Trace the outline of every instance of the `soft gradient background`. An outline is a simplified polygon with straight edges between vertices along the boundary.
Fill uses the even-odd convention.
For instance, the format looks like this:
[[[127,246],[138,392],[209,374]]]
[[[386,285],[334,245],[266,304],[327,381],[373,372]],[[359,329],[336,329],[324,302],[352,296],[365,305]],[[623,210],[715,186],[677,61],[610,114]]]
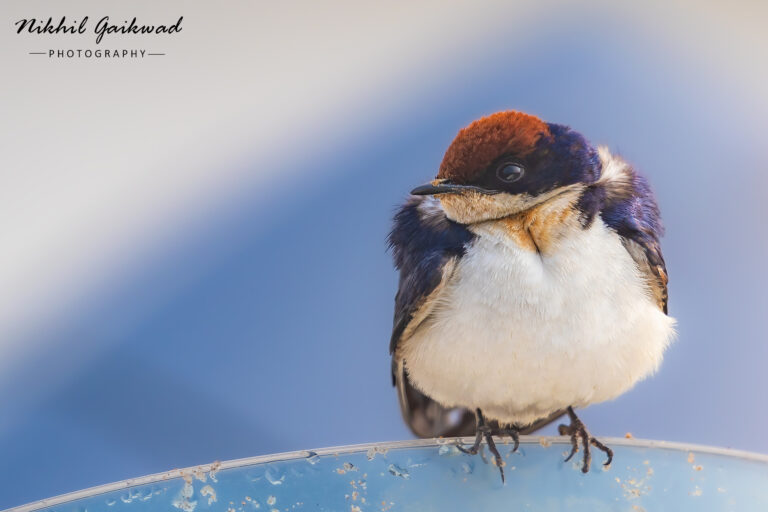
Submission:
[[[335,2],[53,2],[12,0],[0,3],[0,235],[0,508],[129,477],[207,462],[303,448],[408,438],[389,379],[388,342],[396,280],[384,243],[392,214],[409,189],[434,175],[445,149],[459,128],[479,116],[511,107],[574,126],[591,140],[619,151],[652,179],[668,229],[664,245],[670,276],[670,313],[679,319],[679,340],[669,351],[661,372],[618,400],[586,409],[582,417],[595,434],[666,439],[768,452],[764,398],[768,387],[766,190],[768,87],[766,3],[653,2],[629,6],[615,3],[478,2]],[[183,32],[173,37],[106,36],[102,48],[143,48],[168,54],[136,61],[56,60],[26,54],[50,48],[94,48],[93,36],[16,36],[12,22],[24,17],[91,16],[92,22],[108,13],[114,21],[136,16],[145,23],[172,22],[184,14]]]

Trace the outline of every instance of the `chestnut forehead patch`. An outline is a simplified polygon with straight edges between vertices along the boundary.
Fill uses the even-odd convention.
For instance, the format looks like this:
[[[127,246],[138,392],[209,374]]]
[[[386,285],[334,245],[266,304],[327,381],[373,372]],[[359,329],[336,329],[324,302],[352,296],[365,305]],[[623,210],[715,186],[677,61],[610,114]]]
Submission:
[[[524,157],[534,149],[537,142],[542,136],[551,136],[546,123],[534,116],[515,111],[506,111],[493,114],[475,121],[460,131],[446,152],[437,177],[461,182],[465,182],[484,170],[498,157],[507,153]]]

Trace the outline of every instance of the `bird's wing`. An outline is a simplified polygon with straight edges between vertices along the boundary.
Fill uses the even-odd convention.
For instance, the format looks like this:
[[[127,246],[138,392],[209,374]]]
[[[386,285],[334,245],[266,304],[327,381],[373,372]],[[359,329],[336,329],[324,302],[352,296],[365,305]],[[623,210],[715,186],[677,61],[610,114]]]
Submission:
[[[393,382],[397,389],[399,403],[403,419],[413,434],[421,438],[446,437],[465,437],[475,435],[475,417],[474,413],[465,408],[446,408],[415,388],[409,380],[403,361],[398,361],[393,357]]]
[[[666,314],[668,297],[667,289],[668,277],[659,239],[664,231],[661,221],[659,209],[647,179],[620,158],[610,154],[606,148],[599,148],[604,172],[596,185],[589,190],[594,196],[602,197],[602,205],[600,215],[606,225],[615,230],[622,240],[625,247],[636,263],[638,268],[645,277],[649,287],[660,309]]]
[[[410,336],[413,332],[429,315],[438,297],[451,277],[458,261],[463,255],[475,236],[469,230],[447,218],[438,200],[430,196],[412,196],[395,215],[393,228],[389,236],[389,244],[392,250],[395,266],[400,271],[398,291],[396,295],[393,330],[390,342],[390,354],[396,354],[398,343]]]
[[[628,236],[629,237],[622,236],[622,242],[644,276],[657,304],[662,311],[667,315],[668,290],[667,292],[668,277],[665,264],[658,240],[649,240],[645,237],[639,236],[634,237]]]
[[[396,268],[400,271],[399,286],[395,301],[393,329],[390,344],[393,383],[397,388],[403,419],[417,436],[426,437],[470,435],[474,432],[474,413],[463,409],[447,409],[414,388],[409,380],[405,362],[398,356],[398,346],[412,334],[430,316],[441,293],[451,278],[459,260],[474,237],[466,228],[447,219],[438,201],[430,196],[411,197],[395,216],[393,229],[389,237]]]

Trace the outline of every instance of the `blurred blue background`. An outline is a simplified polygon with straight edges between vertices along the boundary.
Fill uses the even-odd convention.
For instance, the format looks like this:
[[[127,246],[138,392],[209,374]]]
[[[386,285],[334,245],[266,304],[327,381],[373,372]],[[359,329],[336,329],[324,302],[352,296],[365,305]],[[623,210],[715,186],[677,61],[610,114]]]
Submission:
[[[410,188],[432,177],[455,133],[472,120],[498,110],[519,109],[575,128],[590,140],[618,151],[649,177],[659,199],[668,233],[663,244],[670,277],[670,313],[679,320],[679,335],[658,374],[615,401],[586,409],[581,417],[596,435],[641,437],[768,451],[762,395],[768,387],[766,334],[766,153],[764,137],[767,36],[758,21],[766,8],[752,4],[621,7],[596,2],[578,8],[547,4],[462,6],[451,12],[437,5],[367,9],[342,4],[325,6],[320,21],[311,8],[271,12],[255,4],[236,4],[222,29],[214,5],[185,9],[186,38],[175,39],[162,63],[35,62],[25,54],[34,40],[15,37],[8,63],[21,77],[57,75],[84,103],[54,107],[61,116],[85,105],[101,105],[84,115],[100,119],[97,142],[74,142],[55,155],[62,173],[98,159],[94,173],[57,182],[50,168],[22,192],[21,173],[41,173],[47,157],[16,151],[34,138],[37,144],[69,135],[31,127],[51,116],[50,109],[27,107],[23,130],[12,115],[4,121],[3,179],[10,208],[6,214],[9,277],[2,290],[4,304],[45,304],[31,315],[6,315],[0,382],[0,508],[116,480],[194,464],[297,449],[408,438],[389,379],[388,344],[396,279],[385,244],[391,216]],[[39,82],[30,93],[17,77],[3,96],[13,113],[19,97],[58,90],[55,81]],[[23,237],[32,228],[63,238],[59,246],[37,251]],[[147,179],[124,188],[105,180],[89,196],[79,196],[92,182],[143,173]],[[220,56],[227,44],[258,48],[263,60]],[[85,224],[66,223],[66,212],[92,201]],[[317,30],[294,41],[289,34],[308,25]],[[15,21],[24,9],[9,3],[6,14]],[[192,156],[212,146],[224,148],[196,161]],[[118,86],[129,74],[144,85]],[[163,6],[163,12],[180,12],[179,3]],[[249,19],[265,30],[247,32]],[[142,138],[160,122],[153,140]],[[152,155],[152,162],[136,161],[136,155]],[[193,180],[196,193],[180,193]],[[72,131],[89,122],[71,120]],[[216,29],[231,39],[212,39]],[[141,3],[148,19],[156,11]],[[83,234],[83,244],[66,230]]]

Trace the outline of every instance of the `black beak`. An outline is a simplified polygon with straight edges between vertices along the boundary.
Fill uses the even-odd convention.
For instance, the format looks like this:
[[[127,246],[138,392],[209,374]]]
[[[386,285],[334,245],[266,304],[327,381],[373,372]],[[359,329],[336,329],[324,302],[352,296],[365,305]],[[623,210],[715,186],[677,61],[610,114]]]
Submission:
[[[435,180],[433,182],[419,186],[411,191],[411,195],[434,195],[448,193],[455,193],[459,194],[471,191],[487,195],[492,195],[497,194],[501,191],[490,190],[475,186],[455,184],[447,180]]]

